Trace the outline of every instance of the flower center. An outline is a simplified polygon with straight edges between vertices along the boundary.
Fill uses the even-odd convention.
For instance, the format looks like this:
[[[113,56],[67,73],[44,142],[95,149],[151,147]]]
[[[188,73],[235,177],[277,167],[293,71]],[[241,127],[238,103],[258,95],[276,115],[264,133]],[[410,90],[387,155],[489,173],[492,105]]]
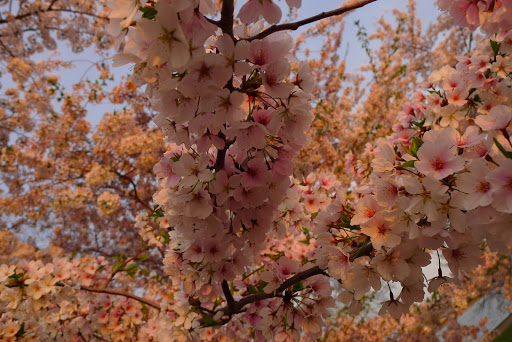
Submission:
[[[439,158],[436,158],[436,159],[432,161],[432,166],[433,166],[435,171],[438,171],[443,169],[445,165],[445,162]]]

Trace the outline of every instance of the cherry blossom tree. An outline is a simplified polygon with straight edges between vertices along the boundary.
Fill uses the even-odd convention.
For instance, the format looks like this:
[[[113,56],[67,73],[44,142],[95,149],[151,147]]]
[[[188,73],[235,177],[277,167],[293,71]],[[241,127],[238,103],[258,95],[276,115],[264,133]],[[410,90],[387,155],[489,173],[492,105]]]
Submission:
[[[343,24],[343,15],[359,8],[369,9],[374,0],[346,1],[338,8],[301,20],[284,22],[282,10],[286,5],[292,14],[300,10],[301,0],[288,0],[280,6],[273,0],[250,0],[236,7],[233,0],[156,1],[116,0],[108,10],[56,1],[20,4],[18,13],[5,16],[7,57],[18,92],[24,92],[22,107],[14,100],[6,104],[15,119],[12,128],[25,127],[32,132],[31,119],[17,119],[20,109],[29,108],[42,116],[32,134],[13,145],[9,135],[3,140],[2,163],[9,186],[6,215],[29,209],[20,222],[60,223],[55,232],[59,244],[32,257],[30,247],[5,234],[22,251],[0,266],[1,331],[6,340],[150,340],[173,341],[227,340],[313,341],[332,331],[329,316],[341,301],[351,315],[361,311],[367,293],[388,287],[389,299],[381,303],[379,314],[398,319],[407,315],[413,305],[444,284],[459,282],[484,262],[484,250],[508,254],[512,239],[512,159],[510,87],[512,65],[511,0],[439,0],[438,5],[448,14],[425,36],[422,32],[411,1],[406,11],[395,11],[395,27],[381,19],[378,34],[369,37],[361,26],[358,34],[370,58],[371,83],[366,97],[357,91],[366,87],[361,75],[347,75],[337,53],[341,33],[328,38],[319,60],[300,60],[297,50],[309,36],[321,35]],[[109,92],[97,84],[81,83],[70,94],[59,88],[58,79],[45,73],[64,63],[43,63],[32,80],[27,56],[43,47],[52,48],[51,31],[44,22],[65,20],[62,13],[95,18],[87,44],[97,43],[99,49],[114,46],[113,66],[133,65],[133,77]],[[93,133],[86,122],[84,103],[105,98],[128,107],[105,115]],[[25,48],[17,23],[41,34]],[[438,276],[426,280],[423,267],[438,264]],[[295,43],[289,32],[314,23]],[[110,39],[98,34],[106,12]],[[441,49],[432,49],[435,39],[448,31]],[[369,41],[381,39],[381,48],[373,56]],[[159,132],[150,128],[148,100]],[[64,101],[59,113],[54,112],[52,101]],[[134,87],[145,86],[145,99]],[[446,259],[448,268],[441,266],[440,254]],[[64,37],[79,46],[80,39]],[[99,78],[108,81],[108,69]],[[87,239],[68,243],[71,237]],[[468,30],[454,29],[454,23]],[[479,28],[483,35],[470,33]]]

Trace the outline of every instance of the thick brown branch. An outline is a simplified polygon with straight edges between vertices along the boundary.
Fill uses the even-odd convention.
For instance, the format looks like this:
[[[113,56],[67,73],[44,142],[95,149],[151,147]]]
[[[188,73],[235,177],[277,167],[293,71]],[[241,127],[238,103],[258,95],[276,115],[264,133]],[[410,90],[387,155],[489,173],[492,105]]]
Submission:
[[[212,318],[216,312],[221,312],[229,317],[222,320],[219,324],[224,324],[228,322],[234,314],[241,313],[244,306],[255,302],[271,298],[278,297],[280,293],[300,282],[313,276],[323,274],[321,275],[330,276],[318,266],[314,266],[314,267],[298,273],[286,280],[274,291],[270,293],[263,293],[265,292],[250,295],[243,298],[238,301],[234,301],[226,281],[223,281],[222,286],[226,299],[228,305],[211,314]],[[358,257],[370,255],[374,249],[371,243],[366,243],[368,244],[359,247],[349,254],[349,260],[352,261]]]
[[[236,141],[234,140],[230,140],[226,141],[226,136],[221,132],[219,132],[218,137],[224,140],[225,141],[225,145],[223,149],[218,150],[217,154],[216,161],[213,167],[209,168],[212,169],[216,171],[220,171],[224,166],[225,162],[225,158],[227,151],[231,145]]]
[[[364,0],[354,4],[343,6],[337,9],[327,12],[323,12],[319,14],[306,19],[291,23],[287,23],[279,25],[273,25],[256,35],[252,37],[247,38],[246,40],[251,41],[257,39],[262,39],[271,34],[279,31],[290,30],[296,30],[300,27],[323,19],[331,17],[340,15],[355,9],[360,8],[370,3],[377,1],[378,0]]]
[[[327,274],[318,266],[314,266],[314,267],[296,274],[290,278],[285,281],[278,289],[270,293],[260,293],[251,295],[243,298],[235,304],[237,311],[241,309],[246,305],[258,301],[274,297],[286,290],[288,288],[296,284],[313,276],[321,274]]]
[[[222,8],[221,13],[221,18],[219,22],[219,26],[225,34],[227,34],[232,37],[233,37],[233,32],[234,10],[234,0],[223,0]]]
[[[109,294],[122,296],[136,300],[149,306],[155,309],[160,310],[160,306],[156,303],[130,293],[128,293],[112,289],[102,288],[104,289],[90,287],[86,286],[80,286],[80,289],[85,291],[97,293],[105,293]]]

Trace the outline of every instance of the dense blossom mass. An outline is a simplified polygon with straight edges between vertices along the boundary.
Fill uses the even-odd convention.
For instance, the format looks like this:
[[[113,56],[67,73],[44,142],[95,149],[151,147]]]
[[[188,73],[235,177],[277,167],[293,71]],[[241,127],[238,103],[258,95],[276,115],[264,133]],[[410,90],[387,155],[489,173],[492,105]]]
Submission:
[[[113,58],[114,66],[133,65],[133,77],[124,87],[143,84],[155,115],[153,120],[166,138],[151,130],[143,108],[105,115],[90,143],[98,151],[119,151],[119,155],[106,153],[72,176],[83,180],[79,187],[62,188],[51,202],[48,216],[88,209],[97,217],[92,225],[134,225],[141,242],[125,233],[123,247],[108,244],[109,235],[103,232],[87,245],[108,248],[124,254],[110,256],[112,260],[83,249],[73,260],[61,255],[63,251],[49,251],[34,262],[26,254],[0,266],[0,330],[5,340],[134,340],[185,341],[220,340],[292,341],[320,339],[331,325],[329,317],[338,303],[344,303],[351,315],[364,309],[366,295],[389,285],[389,298],[381,303],[379,314],[399,318],[445,283],[459,283],[466,274],[491,257],[485,249],[506,254],[512,242],[512,145],[511,137],[512,0],[438,0],[438,4],[458,25],[486,33],[485,43],[433,72],[400,81],[405,68],[393,65],[400,38],[390,40],[387,60],[379,68],[371,61],[373,75],[383,74],[396,88],[395,94],[372,93],[362,110],[385,121],[389,113],[371,113],[375,108],[395,114],[390,125],[360,126],[367,129],[367,142],[343,156],[346,173],[321,167],[315,172],[300,174],[312,165],[298,164],[310,147],[327,150],[350,136],[336,135],[336,129],[324,140],[317,118],[330,106],[341,111],[346,104],[332,100],[342,97],[339,80],[317,78],[328,67],[297,59],[297,44],[287,30],[363,7],[376,0],[349,1],[333,11],[295,24],[281,24],[285,6],[294,14],[301,6],[301,1],[248,0],[236,11],[232,1],[194,0],[114,0],[107,29],[117,52]],[[164,145],[166,150],[153,168],[159,187],[153,190],[148,169]],[[134,106],[143,99],[133,94],[122,100],[113,89],[111,97]],[[433,263],[438,267],[437,276],[426,280],[423,268]],[[81,127],[82,138],[69,135],[78,146],[90,131],[86,124]],[[370,101],[376,99],[397,99],[385,109]],[[408,87],[423,77],[423,88],[412,93]],[[132,221],[121,215],[120,207],[130,205]],[[68,118],[70,130],[84,113]],[[141,267],[142,262],[156,263],[150,272]],[[340,42],[325,48],[323,60]],[[398,27],[394,34],[400,34],[405,21],[399,18]],[[112,227],[109,234],[117,237],[120,227]],[[70,221],[80,225],[78,211]],[[323,94],[326,101],[312,108]],[[13,56],[11,63],[25,64]],[[440,254],[448,265],[442,267]]]

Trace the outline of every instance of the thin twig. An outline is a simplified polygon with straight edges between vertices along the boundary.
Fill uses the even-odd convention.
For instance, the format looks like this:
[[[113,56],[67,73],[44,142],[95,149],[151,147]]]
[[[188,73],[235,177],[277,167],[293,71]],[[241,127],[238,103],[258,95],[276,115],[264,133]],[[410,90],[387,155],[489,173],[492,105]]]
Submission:
[[[321,13],[317,15],[310,17],[306,19],[291,23],[287,23],[278,25],[273,25],[256,35],[252,37],[247,38],[244,40],[250,41],[258,39],[262,39],[271,34],[279,31],[290,30],[296,30],[300,27],[323,19],[331,17],[340,15],[355,9],[360,8],[370,3],[377,1],[378,0],[364,0],[358,3],[344,6],[337,9],[330,11]]]
[[[160,306],[156,303],[141,297],[137,296],[133,294],[107,288],[101,288],[103,289],[84,286],[80,286],[80,289],[85,291],[97,293],[105,293],[109,294],[122,296],[136,300],[149,306],[155,309],[160,310]]]

